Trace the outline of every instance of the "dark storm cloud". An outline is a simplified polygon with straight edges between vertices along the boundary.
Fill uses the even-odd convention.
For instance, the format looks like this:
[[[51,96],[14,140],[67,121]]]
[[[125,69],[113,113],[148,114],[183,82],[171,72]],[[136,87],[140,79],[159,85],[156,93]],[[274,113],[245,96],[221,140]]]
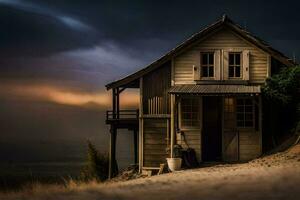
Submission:
[[[277,48],[290,56],[294,53],[296,57],[300,52],[300,30],[299,25],[300,17],[297,13],[298,6],[297,1],[271,2],[254,0],[250,1],[171,1],[130,1],[62,0],[0,0],[0,57],[0,65],[1,79],[15,79],[28,80],[37,82],[46,80],[50,84],[63,83],[72,89],[76,87],[86,90],[103,90],[104,84],[133,72],[156,59],[162,55],[192,34],[219,18],[223,13],[227,13],[230,17],[248,30],[268,41]]]
[[[81,16],[81,19],[87,21],[99,30],[101,30],[108,36],[113,36],[113,38],[131,38],[136,37],[140,38],[155,37],[163,37],[175,35],[182,35],[185,33],[198,31],[202,26],[214,21],[224,13],[226,13],[231,17],[242,24],[254,25],[254,27],[266,28],[271,27],[283,30],[281,25],[287,25],[286,29],[291,25],[298,22],[300,18],[297,14],[299,3],[296,1],[268,1],[252,0],[240,1],[224,0],[198,1],[194,0],[186,1],[177,0],[169,1],[157,1],[159,0],[147,1],[134,0],[128,1],[104,1],[92,0],[88,1],[78,0],[71,0],[57,1],[43,0],[44,5],[52,6],[76,16]],[[299,37],[297,33],[289,33],[295,36]],[[269,32],[272,35],[277,33]]]
[[[250,1],[180,1],[133,1],[63,0],[0,0],[0,57],[1,78],[56,79],[86,83],[99,86],[136,70],[156,59],[185,39],[205,26],[220,18],[221,14],[226,13],[237,22],[250,31],[261,37],[289,56],[300,53],[300,30],[299,26],[300,16],[296,13],[299,6],[297,1],[271,2],[254,0]]]
[[[81,48],[87,48],[110,40],[135,55],[138,51],[150,52],[158,46],[163,49],[158,53],[163,53],[199,29],[217,19],[221,14],[226,13],[243,26],[269,41],[278,40],[299,40],[300,30],[297,26],[300,17],[297,13],[298,5],[297,1],[274,2],[260,1],[190,1],[152,1],[103,1],[67,0],[61,1],[45,0],[41,1],[33,0],[29,1],[21,0],[1,0],[0,5],[1,13],[1,49],[5,52],[10,48],[15,53],[25,54],[29,53],[33,54],[50,53]],[[157,42],[150,46],[143,45],[143,41],[157,39]],[[164,45],[160,45],[160,41],[168,41]]]
[[[8,0],[0,0],[0,44],[1,42],[0,50],[2,56],[11,57],[31,55],[32,56],[36,56],[48,54],[55,52],[63,51],[80,47],[90,46],[95,43],[95,39],[97,34],[89,25],[73,17],[56,12],[46,7],[42,7],[35,4],[29,4],[24,1]],[[88,35],[92,37],[84,37]]]

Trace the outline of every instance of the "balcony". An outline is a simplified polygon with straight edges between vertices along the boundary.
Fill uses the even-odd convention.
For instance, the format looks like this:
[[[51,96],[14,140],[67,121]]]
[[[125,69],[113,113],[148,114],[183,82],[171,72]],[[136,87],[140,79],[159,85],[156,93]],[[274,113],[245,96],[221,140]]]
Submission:
[[[139,111],[138,109],[135,109],[131,110],[120,110],[117,112],[115,112],[115,113],[111,110],[106,111],[106,124],[114,125],[117,128],[122,128],[131,130],[132,129],[136,129],[138,128],[139,116]]]

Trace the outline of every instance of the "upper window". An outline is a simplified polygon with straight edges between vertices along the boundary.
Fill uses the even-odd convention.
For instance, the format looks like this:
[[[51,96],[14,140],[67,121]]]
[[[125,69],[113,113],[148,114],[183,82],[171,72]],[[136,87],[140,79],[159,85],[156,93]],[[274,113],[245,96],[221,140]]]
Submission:
[[[201,53],[201,77],[214,77],[214,53],[212,52],[204,52],[206,53]]]
[[[237,126],[240,127],[254,127],[254,105],[252,99],[237,99],[236,112],[237,122]]]
[[[181,101],[181,126],[184,127],[199,127],[200,125],[200,102],[198,98],[183,98]]]
[[[229,53],[229,77],[232,78],[240,78],[241,76],[241,53]]]

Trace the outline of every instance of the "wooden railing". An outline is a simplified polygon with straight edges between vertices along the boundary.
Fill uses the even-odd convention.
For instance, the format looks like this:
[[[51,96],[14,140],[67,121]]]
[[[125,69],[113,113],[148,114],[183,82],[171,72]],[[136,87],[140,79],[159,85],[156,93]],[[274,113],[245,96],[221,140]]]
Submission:
[[[131,119],[138,119],[139,117],[139,110],[137,109],[133,110],[119,110],[119,112],[115,112],[115,113],[111,110],[106,111],[106,120],[114,120]]]
[[[163,98],[161,97],[160,97],[157,96],[153,97],[149,99],[148,100],[148,113],[151,114],[162,114],[163,112]]]

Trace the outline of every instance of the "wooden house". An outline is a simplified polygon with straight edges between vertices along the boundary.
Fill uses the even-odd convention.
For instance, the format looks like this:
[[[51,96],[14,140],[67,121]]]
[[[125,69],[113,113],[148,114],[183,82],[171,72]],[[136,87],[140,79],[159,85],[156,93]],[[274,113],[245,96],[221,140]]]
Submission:
[[[198,162],[215,161],[233,162],[238,161],[246,161],[262,155],[262,111],[261,86],[265,84],[266,79],[278,71],[279,67],[295,65],[290,59],[241,27],[224,15],[221,19],[210,25],[194,35],[159,59],[142,69],[122,79],[113,82],[106,85],[107,90],[112,90],[113,102],[113,110],[107,113],[107,124],[111,124],[110,167],[110,176],[114,176],[116,135],[119,128],[126,128],[134,131],[135,158],[140,168],[147,167],[157,167],[161,163],[165,163],[167,157],[173,157],[173,145],[178,144],[195,149]],[[123,111],[119,109],[119,94],[127,88],[138,88],[140,93],[140,101],[138,111]],[[168,147],[171,151],[167,152]]]

